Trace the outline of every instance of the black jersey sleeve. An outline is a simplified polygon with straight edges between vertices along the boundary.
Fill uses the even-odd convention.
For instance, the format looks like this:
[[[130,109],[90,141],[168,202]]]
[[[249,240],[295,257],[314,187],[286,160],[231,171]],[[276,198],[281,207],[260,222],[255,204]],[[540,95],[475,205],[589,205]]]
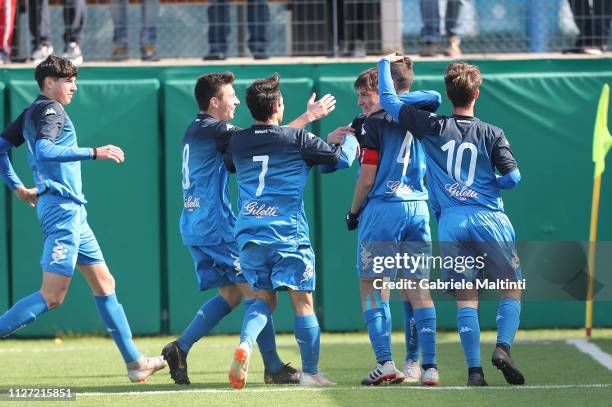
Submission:
[[[434,113],[432,113],[415,108],[408,105],[404,104],[400,110],[399,119],[399,123],[409,131],[417,138],[422,138],[429,135],[439,134],[440,127],[438,121],[438,116]]]
[[[502,130],[495,138],[492,150],[492,158],[494,167],[503,175],[504,175],[518,168],[517,163],[512,151],[509,143],[505,135]]]
[[[298,135],[297,140],[300,145],[299,149],[302,157],[309,165],[325,164],[330,165],[335,165],[339,158],[341,153],[341,147],[337,146],[332,146],[320,138],[311,133],[306,130],[301,130]]]
[[[15,121],[11,122],[7,128],[2,132],[1,137],[2,137],[15,147],[17,147],[24,143],[25,140],[23,135],[23,131],[26,109],[18,116],[18,117]]]
[[[55,143],[61,134],[64,126],[65,118],[65,114],[63,109],[59,103],[54,101],[48,101],[50,102],[40,104],[33,113],[33,118],[37,132],[37,139],[46,139]]]

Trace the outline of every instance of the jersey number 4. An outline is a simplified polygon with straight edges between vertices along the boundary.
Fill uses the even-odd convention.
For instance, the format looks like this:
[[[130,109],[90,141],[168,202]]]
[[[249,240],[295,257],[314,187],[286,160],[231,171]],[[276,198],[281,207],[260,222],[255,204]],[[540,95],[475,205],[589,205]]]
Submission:
[[[407,171],[410,160],[410,156],[413,140],[413,135],[408,131],[406,134],[401,146],[399,153],[397,157],[396,162],[403,165],[402,177],[406,176]]]
[[[459,144],[455,154],[456,140],[452,140],[441,146],[442,150],[447,152],[447,174],[456,181],[464,185],[469,187],[474,181],[475,172],[477,160],[477,147],[473,143],[467,142]],[[470,150],[470,160],[467,179],[462,181],[461,177],[462,163],[464,155],[465,149]],[[454,166],[454,173],[453,170],[453,158],[455,159]]]
[[[253,156],[253,162],[262,162],[262,167],[261,171],[259,175],[259,183],[258,187],[256,191],[256,196],[261,196],[265,187],[265,176],[268,170],[269,155],[263,155],[259,156]]]

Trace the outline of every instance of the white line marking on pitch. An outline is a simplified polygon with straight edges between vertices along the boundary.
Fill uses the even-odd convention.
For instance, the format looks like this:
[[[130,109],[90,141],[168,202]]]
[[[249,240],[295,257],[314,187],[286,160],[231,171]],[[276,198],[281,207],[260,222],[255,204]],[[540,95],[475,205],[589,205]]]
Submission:
[[[90,392],[76,393],[77,397],[86,396],[137,396],[191,393],[233,393],[237,394],[248,393],[260,393],[277,392],[310,391],[352,390],[377,391],[374,388],[362,386],[358,387],[354,386],[333,386],[321,388],[317,388],[292,386],[277,388],[259,388],[239,390],[225,389],[203,389],[181,390],[153,391],[102,392]],[[432,388],[428,387],[389,386],[385,386],[384,389],[392,389],[406,391],[417,390],[426,391],[454,391],[473,390],[477,391],[500,390],[524,390],[547,389],[563,389],[586,388],[606,388],[612,386],[609,384],[585,384],[583,385],[545,385],[511,386],[491,386],[481,389],[476,389],[472,387],[462,386],[436,387]]]
[[[567,339],[566,343],[573,345],[580,351],[592,357],[596,361],[605,367],[609,370],[612,370],[612,355],[605,352],[595,344],[588,341],[584,339]]]

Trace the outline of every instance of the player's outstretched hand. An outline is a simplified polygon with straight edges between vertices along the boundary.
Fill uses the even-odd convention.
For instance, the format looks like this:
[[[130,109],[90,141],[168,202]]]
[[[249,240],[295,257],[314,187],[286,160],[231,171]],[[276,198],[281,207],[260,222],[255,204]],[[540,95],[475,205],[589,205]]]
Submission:
[[[117,162],[115,163],[120,163],[124,162],[125,158],[123,150],[121,148],[111,145],[104,146],[95,148],[95,158],[99,160],[111,160]]]
[[[15,194],[17,198],[32,207],[35,207],[38,201],[38,188],[29,188],[31,189],[26,188],[22,185],[15,189]]]
[[[390,63],[393,63],[404,59],[404,56],[401,54],[397,52],[394,52],[383,57],[383,59],[385,59],[389,60]]]
[[[345,218],[348,230],[351,231],[357,229],[358,225],[358,218],[359,214],[355,214],[353,213],[349,210],[347,213]]]
[[[331,145],[332,144],[339,145],[343,143],[344,139],[347,134],[354,134],[354,130],[351,126],[348,126],[344,127],[340,127],[336,129],[332,132],[328,134],[327,141],[327,143]]]
[[[311,121],[318,120],[325,117],[335,109],[336,100],[334,96],[330,94],[326,94],[317,101],[315,101],[316,95],[317,94],[313,93],[310,98],[308,102],[306,111]]]

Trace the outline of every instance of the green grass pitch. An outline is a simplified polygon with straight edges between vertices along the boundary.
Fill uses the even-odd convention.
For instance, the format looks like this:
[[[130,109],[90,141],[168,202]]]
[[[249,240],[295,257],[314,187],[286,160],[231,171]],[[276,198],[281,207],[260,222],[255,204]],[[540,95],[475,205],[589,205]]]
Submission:
[[[75,402],[36,401],[33,405],[86,406],[136,405],[141,406],[314,406],[372,406],[376,405],[463,406],[608,406],[612,405],[612,372],[567,342],[566,338],[581,337],[582,331],[520,331],[512,353],[526,377],[526,387],[513,387],[506,384],[501,374],[490,363],[489,358],[494,346],[495,333],[483,332],[482,357],[485,375],[490,387],[481,389],[465,388],[466,369],[457,333],[440,333],[438,337],[438,362],[442,385],[433,389],[403,385],[363,388],[358,384],[375,362],[365,333],[322,334],[320,368],[338,386],[322,389],[305,389],[295,386],[263,386],[263,366],[258,352],[253,355],[246,390],[231,390],[227,383],[227,370],[238,338],[234,336],[213,336],[202,340],[194,346],[188,360],[192,386],[173,385],[167,370],[160,371],[145,384],[129,384],[121,357],[109,338],[67,338],[60,341],[48,340],[0,340],[0,388],[71,388],[78,394]],[[278,346],[281,357],[299,367],[300,355],[292,335],[279,335]],[[137,338],[136,344],[149,355],[158,354],[170,337]],[[594,343],[606,352],[612,352],[612,330],[596,330]],[[395,333],[393,339],[395,361],[400,366],[404,356],[403,334]],[[26,402],[12,402],[4,405],[19,406]]]

